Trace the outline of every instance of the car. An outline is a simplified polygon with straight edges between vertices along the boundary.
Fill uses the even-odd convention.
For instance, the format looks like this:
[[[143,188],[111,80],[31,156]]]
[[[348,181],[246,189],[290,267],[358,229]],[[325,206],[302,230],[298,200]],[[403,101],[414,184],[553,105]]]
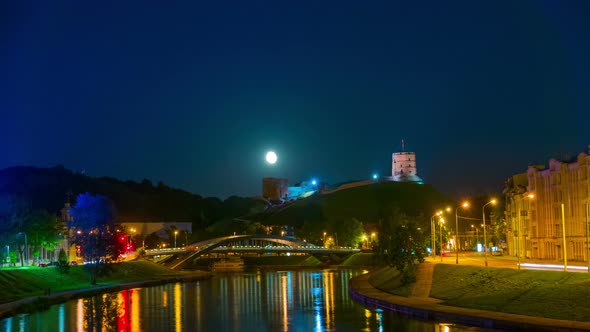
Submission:
[[[44,263],[39,263],[39,265],[37,266],[42,267],[48,267],[48,264]]]
[[[502,256],[503,254],[503,250],[501,249],[497,249],[499,250],[493,251],[492,250],[491,255],[494,256]]]
[[[78,265],[77,261],[72,261],[71,260],[70,265]]]

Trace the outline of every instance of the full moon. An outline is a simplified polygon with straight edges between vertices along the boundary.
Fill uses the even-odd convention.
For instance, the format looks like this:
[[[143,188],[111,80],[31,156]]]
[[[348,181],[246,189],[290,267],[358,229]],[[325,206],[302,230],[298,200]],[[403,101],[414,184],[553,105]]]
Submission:
[[[270,164],[274,164],[276,163],[278,159],[277,155],[274,151],[270,151],[266,153],[266,161]]]

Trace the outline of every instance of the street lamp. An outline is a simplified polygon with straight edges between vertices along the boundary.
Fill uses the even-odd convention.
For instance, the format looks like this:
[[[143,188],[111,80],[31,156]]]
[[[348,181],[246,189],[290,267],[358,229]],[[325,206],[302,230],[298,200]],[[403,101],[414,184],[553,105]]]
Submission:
[[[431,217],[431,247],[432,253],[431,251],[431,256],[435,257],[435,233],[436,235],[435,228],[435,217],[437,217],[441,215],[442,213],[442,211],[438,211],[432,216]]]
[[[484,260],[486,268],[488,266],[487,257],[487,243],[486,230],[485,211],[485,207],[490,204],[494,205],[497,203],[496,199],[493,199],[488,202],[489,203],[484,204],[482,208],[483,216],[484,239],[484,247],[483,245],[484,251]]]
[[[325,242],[326,238],[326,234],[328,233],[324,232],[323,233],[323,243],[324,247],[326,247]]]
[[[476,227],[476,226],[472,224],[471,227],[472,228],[474,228],[476,232],[476,236],[475,245],[476,252],[477,252],[478,238],[479,238],[478,231],[478,227]]]
[[[461,207],[465,208],[469,207],[469,203],[467,202],[465,202],[463,203],[455,209],[456,224],[455,235],[455,243],[456,259],[456,263],[457,265],[459,260],[458,249],[458,245],[459,241],[458,236],[458,209]]]
[[[439,243],[440,247],[440,254],[441,262],[443,261],[443,257],[442,244],[443,244],[442,239],[442,228],[445,222],[444,218],[441,217],[439,221],[440,221],[440,225],[439,229],[440,237]]]
[[[128,247],[128,251],[132,251],[130,250],[132,246],[132,245],[135,241],[134,240],[135,235],[130,236],[132,237],[128,237],[129,242]],[[136,229],[131,227],[130,232],[134,234],[136,233]]]
[[[586,254],[588,266],[588,271],[590,274],[590,257],[588,257],[588,255],[590,248],[590,237],[589,239],[590,233],[590,226],[588,222],[589,222],[589,205],[587,202],[585,205],[585,216],[586,236]]]
[[[175,237],[174,244],[174,248],[177,248],[177,236],[178,232],[176,229],[174,232]]]

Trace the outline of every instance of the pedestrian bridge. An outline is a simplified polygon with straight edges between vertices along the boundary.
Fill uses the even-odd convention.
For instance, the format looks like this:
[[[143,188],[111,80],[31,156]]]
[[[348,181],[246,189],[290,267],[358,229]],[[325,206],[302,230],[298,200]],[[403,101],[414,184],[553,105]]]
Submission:
[[[235,235],[210,239],[180,248],[149,249],[144,253],[148,256],[167,255],[183,255],[187,256],[173,265],[172,268],[176,268],[182,265],[186,262],[199,256],[212,253],[286,253],[329,254],[337,254],[339,255],[360,252],[361,250],[357,248],[325,248],[303,241],[287,237],[271,235]]]

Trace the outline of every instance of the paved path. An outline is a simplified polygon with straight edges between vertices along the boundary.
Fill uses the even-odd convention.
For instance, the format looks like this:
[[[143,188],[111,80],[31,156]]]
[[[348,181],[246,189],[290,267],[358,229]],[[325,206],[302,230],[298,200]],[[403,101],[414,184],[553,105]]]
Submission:
[[[441,301],[424,295],[426,286],[412,291],[412,296],[406,297],[394,295],[380,290],[372,286],[368,281],[369,273],[351,279],[349,286],[352,297],[363,304],[372,307],[377,307],[406,314],[421,319],[455,323],[493,329],[517,331],[590,331],[590,322],[583,322],[553,319],[541,317],[520,315],[507,313],[457,307],[441,304]],[[418,271],[417,277],[420,278],[428,275],[430,269],[428,265],[434,267],[433,263],[423,263],[426,267]],[[431,288],[428,287],[428,294]],[[432,273],[429,278],[432,279]]]
[[[434,269],[435,264],[428,262],[424,262],[426,263],[419,264],[417,268],[417,272],[416,276],[417,280],[413,285],[409,296],[415,297],[422,298],[429,298],[431,289]]]

